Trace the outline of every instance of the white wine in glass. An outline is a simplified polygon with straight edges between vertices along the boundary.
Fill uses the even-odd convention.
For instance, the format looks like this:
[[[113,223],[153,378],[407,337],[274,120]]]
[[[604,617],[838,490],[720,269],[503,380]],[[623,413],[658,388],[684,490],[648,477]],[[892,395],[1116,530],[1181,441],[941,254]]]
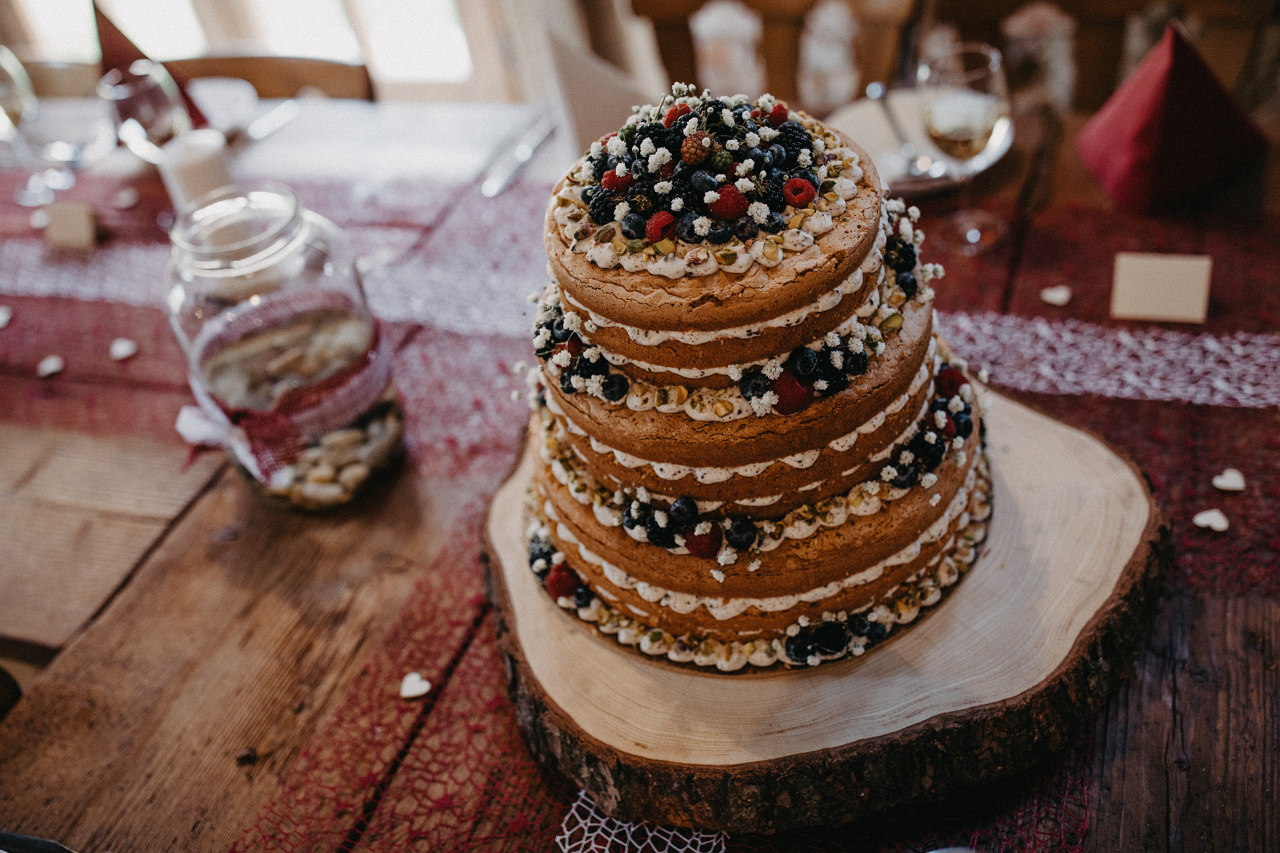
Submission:
[[[984,251],[998,242],[1007,230],[1006,222],[991,212],[972,208],[970,201],[973,170],[968,163],[983,152],[994,138],[1002,138],[1010,132],[1007,89],[1000,52],[987,44],[960,44],[931,55],[922,61],[917,76],[922,96],[923,121],[927,134],[936,147],[952,161],[955,172],[964,177],[964,191],[962,209],[948,217],[934,233],[935,242],[949,252],[970,255]]]

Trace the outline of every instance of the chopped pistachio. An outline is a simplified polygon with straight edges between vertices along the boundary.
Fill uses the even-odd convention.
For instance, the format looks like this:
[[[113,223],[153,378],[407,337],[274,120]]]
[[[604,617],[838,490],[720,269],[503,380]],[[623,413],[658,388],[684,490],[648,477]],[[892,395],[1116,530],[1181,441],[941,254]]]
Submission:
[[[672,393],[673,401],[678,405],[683,405],[688,398],[689,394],[688,389],[683,386],[674,386]]]
[[[823,180],[820,185],[819,192],[825,196],[829,193],[833,193],[835,186],[834,181],[830,180]]]
[[[726,400],[719,399],[714,403],[713,410],[716,416],[722,418],[726,417],[734,411],[734,406]]]
[[[669,239],[664,239],[654,245],[654,248],[657,253],[661,255],[668,255],[675,251],[675,245],[673,241]]]
[[[763,252],[770,260],[779,260],[782,255],[782,250],[778,244],[771,241],[765,244]]]
[[[788,226],[789,229],[797,229],[801,227],[805,218],[803,212],[798,211],[790,220]]]
[[[901,306],[906,300],[906,294],[900,290],[894,290],[889,297],[887,301],[887,304],[895,308]]]
[[[642,252],[645,248],[644,240],[639,239],[630,239],[627,244],[627,252],[633,254]]]
[[[628,243],[620,237],[617,237],[612,240],[613,247],[619,255],[627,253],[628,249]]]
[[[723,250],[714,255],[721,264],[730,264],[737,260],[737,254],[731,251]]]
[[[616,225],[611,223],[598,230],[595,235],[596,242],[600,243],[613,242],[618,234],[618,229]]]
[[[886,334],[894,332],[902,327],[904,320],[903,315],[895,312],[888,317],[879,324],[879,329]]]

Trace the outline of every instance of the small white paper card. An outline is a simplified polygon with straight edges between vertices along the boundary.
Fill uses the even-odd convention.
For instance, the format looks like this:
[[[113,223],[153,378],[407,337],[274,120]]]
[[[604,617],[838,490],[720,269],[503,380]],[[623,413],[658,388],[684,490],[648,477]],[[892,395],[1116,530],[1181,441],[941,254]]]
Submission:
[[[1115,319],[1202,323],[1206,320],[1213,260],[1210,256],[1120,252],[1116,254],[1110,315]]]

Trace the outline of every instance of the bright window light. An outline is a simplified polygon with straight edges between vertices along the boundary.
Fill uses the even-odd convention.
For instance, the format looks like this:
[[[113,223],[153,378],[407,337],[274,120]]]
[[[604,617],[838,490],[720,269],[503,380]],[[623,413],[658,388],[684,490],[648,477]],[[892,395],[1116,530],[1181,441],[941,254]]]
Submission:
[[[97,62],[101,56],[90,0],[16,0],[26,23],[30,28],[41,59],[60,62]]]
[[[160,61],[207,54],[209,46],[190,0],[113,0],[103,1],[102,8],[115,24],[149,57]]]
[[[350,24],[341,0],[254,0],[252,7],[270,53],[285,56],[299,56],[350,62],[361,62],[361,50]]]
[[[455,0],[361,0],[360,12],[372,55],[367,59],[377,78],[391,82],[424,82],[455,83],[470,79],[473,71],[472,61]]]

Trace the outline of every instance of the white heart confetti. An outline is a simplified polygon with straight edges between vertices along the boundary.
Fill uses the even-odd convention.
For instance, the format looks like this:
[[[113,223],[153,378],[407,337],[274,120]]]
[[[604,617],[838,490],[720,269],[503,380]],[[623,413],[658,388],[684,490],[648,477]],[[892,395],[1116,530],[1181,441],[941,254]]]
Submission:
[[[13,310],[8,306],[0,306],[0,329],[5,328],[11,320],[13,315]]]
[[[56,355],[48,355],[39,362],[37,366],[37,376],[44,378],[57,374],[64,369],[65,365],[64,359],[60,356]]]
[[[1217,532],[1225,532],[1229,527],[1229,521],[1225,515],[1221,510],[1215,508],[1200,512],[1193,517],[1193,523],[1198,527],[1211,529]]]
[[[1060,307],[1065,306],[1071,300],[1073,293],[1071,288],[1066,285],[1061,285],[1042,289],[1039,294],[1042,301],[1048,304]]]
[[[1245,480],[1242,473],[1237,469],[1231,468],[1227,468],[1220,474],[1212,478],[1212,485],[1218,489],[1224,491],[1243,491],[1245,488]]]
[[[431,690],[433,684],[416,672],[410,672],[403,677],[400,687],[400,697],[404,699],[415,699],[424,696]]]
[[[133,187],[125,187],[116,193],[112,200],[112,206],[118,209],[123,210],[131,208],[138,203],[140,196],[138,190]]]
[[[130,339],[121,337],[113,340],[109,347],[109,354],[111,359],[118,361],[122,361],[131,357],[138,352],[138,347],[137,343]]]

